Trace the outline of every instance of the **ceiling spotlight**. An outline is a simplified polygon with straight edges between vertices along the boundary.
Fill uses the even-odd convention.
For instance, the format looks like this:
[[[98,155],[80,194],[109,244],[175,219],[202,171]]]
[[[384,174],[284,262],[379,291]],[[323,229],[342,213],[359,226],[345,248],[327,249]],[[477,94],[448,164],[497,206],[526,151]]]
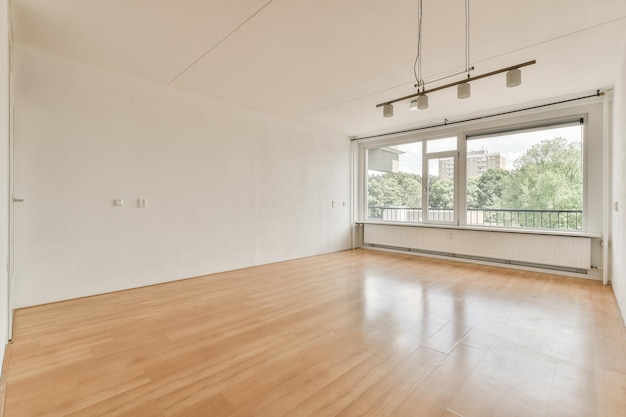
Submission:
[[[386,117],[392,117],[393,115],[393,105],[391,104],[384,104],[383,107],[383,116]]]
[[[471,88],[469,83],[465,82],[460,84],[457,87],[457,95],[458,99],[465,99],[470,97],[471,93]]]
[[[409,106],[409,110],[417,111],[418,109],[418,103],[417,99],[412,99]]]
[[[426,94],[422,94],[417,97],[417,108],[421,110],[426,109],[427,109],[429,105],[428,102],[428,97]]]
[[[521,83],[521,72],[517,67],[516,69],[512,69],[506,72],[506,86],[509,87],[515,87],[520,85]]]

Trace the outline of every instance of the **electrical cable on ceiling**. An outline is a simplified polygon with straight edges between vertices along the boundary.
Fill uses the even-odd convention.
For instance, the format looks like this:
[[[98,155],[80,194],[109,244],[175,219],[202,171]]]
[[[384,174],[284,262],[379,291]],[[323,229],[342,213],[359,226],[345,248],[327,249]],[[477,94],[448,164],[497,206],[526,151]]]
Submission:
[[[470,25],[469,0],[465,0],[465,71],[468,81],[471,79],[470,72]],[[468,99],[471,95],[471,87],[469,82],[465,82],[457,85],[457,99]]]
[[[413,68],[416,81],[416,87],[419,89],[420,86],[424,84],[422,76],[422,68],[421,51],[422,29],[422,0],[418,0],[418,25],[417,48],[417,52]],[[418,67],[418,70],[415,69]]]
[[[465,69],[469,74],[469,67],[470,57],[469,59],[470,54],[469,45],[470,44],[469,39],[470,34],[469,31],[469,0],[465,0],[465,56]]]

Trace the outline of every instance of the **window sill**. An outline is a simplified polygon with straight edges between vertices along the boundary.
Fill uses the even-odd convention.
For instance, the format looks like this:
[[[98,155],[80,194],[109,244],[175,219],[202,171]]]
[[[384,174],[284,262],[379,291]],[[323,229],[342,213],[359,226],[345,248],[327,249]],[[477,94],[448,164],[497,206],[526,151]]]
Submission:
[[[493,227],[467,226],[462,226],[450,224],[434,223],[411,223],[374,221],[358,221],[354,224],[372,224],[394,226],[400,226],[419,227],[445,229],[466,230],[503,233],[515,233],[541,235],[568,236],[577,237],[602,238],[602,234],[598,233],[593,233],[581,231],[554,230],[542,229],[529,229]]]

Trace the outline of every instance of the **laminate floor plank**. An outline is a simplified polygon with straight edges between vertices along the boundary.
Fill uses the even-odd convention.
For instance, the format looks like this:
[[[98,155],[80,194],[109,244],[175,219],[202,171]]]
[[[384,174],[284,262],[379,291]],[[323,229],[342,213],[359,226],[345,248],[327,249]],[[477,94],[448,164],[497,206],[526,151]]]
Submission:
[[[233,385],[224,391],[224,395],[231,400],[236,407],[258,417],[270,417],[288,415],[290,410],[317,392],[371,355],[372,351],[359,345],[354,345],[348,340],[337,338],[337,343],[327,350],[318,350],[316,356],[311,359],[296,358],[293,362],[304,364],[298,367],[292,367],[287,373],[274,371],[271,376],[259,383],[258,378],[249,379]],[[287,369],[288,363],[283,363],[282,368]]]
[[[403,401],[416,386],[433,371],[443,357],[441,353],[426,347],[419,347],[395,367],[355,399],[336,415],[340,417],[388,417],[399,403]]]
[[[626,338],[623,321],[610,287],[595,281],[363,249],[329,254],[18,310],[15,316],[14,340],[6,363],[5,417],[200,417],[560,417],[623,417],[626,409]]]
[[[353,367],[301,402],[288,411],[284,416],[295,417],[330,417],[338,415],[342,410],[352,403],[366,391],[396,367],[411,353],[409,349],[398,349],[392,351],[376,352]]]
[[[453,397],[485,354],[484,350],[460,343],[440,363],[407,397],[390,415],[391,417],[420,416],[438,416],[446,413]]]

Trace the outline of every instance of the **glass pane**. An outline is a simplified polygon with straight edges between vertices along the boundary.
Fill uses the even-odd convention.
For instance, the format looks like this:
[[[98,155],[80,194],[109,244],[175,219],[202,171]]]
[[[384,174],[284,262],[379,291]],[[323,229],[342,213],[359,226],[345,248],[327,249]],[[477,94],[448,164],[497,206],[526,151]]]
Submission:
[[[434,140],[429,140],[427,143],[427,153],[431,153],[438,152],[456,150],[457,148],[457,137],[449,137],[451,138],[446,138]]]
[[[438,222],[450,222],[454,221],[454,173],[455,167],[454,158],[450,157],[444,158],[432,158],[428,160],[428,220]]]
[[[368,170],[367,185],[367,219],[404,222],[422,222],[421,210],[422,202],[422,142],[414,142],[414,143],[369,149],[367,153]]]
[[[490,137],[468,140],[467,145],[467,224],[485,226],[553,229],[582,230],[583,206],[583,150],[582,125],[571,125],[520,132],[500,133]]]

